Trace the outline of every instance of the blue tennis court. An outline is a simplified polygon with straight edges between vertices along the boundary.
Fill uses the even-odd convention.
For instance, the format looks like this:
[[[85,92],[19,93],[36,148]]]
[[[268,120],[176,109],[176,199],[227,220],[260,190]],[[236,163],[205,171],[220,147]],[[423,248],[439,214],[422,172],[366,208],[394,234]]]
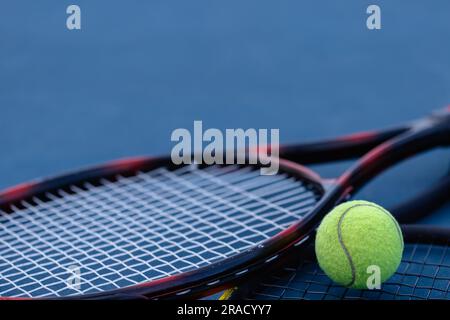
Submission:
[[[47,0],[35,2],[18,0],[2,3],[0,13],[0,141],[2,147],[0,162],[0,190],[38,178],[57,175],[116,159],[136,156],[169,154],[173,145],[170,134],[177,128],[192,129],[195,120],[201,120],[206,128],[279,128],[281,142],[285,144],[321,139],[354,132],[386,128],[423,117],[450,104],[450,1],[436,0],[431,4],[421,1],[376,1],[382,10],[382,30],[367,30],[366,23],[368,1],[287,1],[279,2],[255,0],[235,1],[135,1],[119,2],[78,0],[82,15],[82,30],[66,30],[66,7],[72,3]],[[376,202],[388,208],[416,194],[450,173],[450,151],[444,148],[425,153],[383,174],[365,187],[357,198]],[[446,205],[420,223],[450,226],[450,205]],[[349,161],[315,168],[325,177],[333,177],[349,166]]]

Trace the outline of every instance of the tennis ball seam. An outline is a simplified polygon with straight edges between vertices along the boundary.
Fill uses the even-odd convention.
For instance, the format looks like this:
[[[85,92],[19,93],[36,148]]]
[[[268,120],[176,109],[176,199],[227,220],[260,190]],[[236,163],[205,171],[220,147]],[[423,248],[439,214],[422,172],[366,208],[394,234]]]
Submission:
[[[355,284],[356,278],[356,268],[353,260],[343,240],[342,233],[342,223],[344,218],[351,209],[358,207],[370,207],[378,209],[382,212],[386,214],[394,223],[394,224],[399,236],[399,240],[403,239],[402,233],[396,221],[388,211],[381,207],[375,205],[367,204],[355,204],[344,211],[339,219],[337,226],[338,239],[339,243],[342,248],[351,268],[351,274],[352,278],[350,282],[345,286],[351,286]],[[402,252],[403,250],[403,244],[402,246]]]

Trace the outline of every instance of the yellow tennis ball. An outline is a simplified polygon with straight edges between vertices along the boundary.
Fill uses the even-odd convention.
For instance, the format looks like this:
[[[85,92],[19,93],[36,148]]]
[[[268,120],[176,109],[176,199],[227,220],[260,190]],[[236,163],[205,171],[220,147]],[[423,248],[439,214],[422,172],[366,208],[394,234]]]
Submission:
[[[315,250],[318,262],[322,270],[334,281],[344,286],[360,289],[368,288],[368,281],[376,280],[377,275],[380,284],[392,276],[397,269],[401,261],[404,245],[401,230],[395,219],[387,210],[376,204],[365,201],[350,201],[341,204],[333,209],[322,221],[317,231],[315,246]]]

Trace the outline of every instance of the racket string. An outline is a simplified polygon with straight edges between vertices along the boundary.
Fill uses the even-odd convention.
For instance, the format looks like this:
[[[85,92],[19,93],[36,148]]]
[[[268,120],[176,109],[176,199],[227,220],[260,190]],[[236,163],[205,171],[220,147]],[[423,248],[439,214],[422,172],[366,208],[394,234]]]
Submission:
[[[71,233],[65,233],[64,230],[58,230],[60,225],[53,223],[51,219],[46,219],[46,223],[54,226],[56,230],[63,233],[64,238],[58,237],[59,243],[65,250],[59,250],[53,244],[55,240],[40,237],[37,239],[45,245],[37,248],[36,255],[42,254],[42,249],[49,247],[61,254],[71,261],[71,265],[82,265],[86,272],[93,273],[96,277],[87,277],[84,279],[99,278],[113,286],[115,282],[109,281],[107,277],[112,275],[116,272],[120,274],[124,269],[122,261],[115,256],[108,252],[114,247],[114,242],[108,239],[108,232],[112,232],[112,230],[105,230],[99,221],[86,219],[84,215],[77,216],[76,219],[66,217],[59,212],[53,210],[54,215],[59,217],[61,223],[66,226],[70,226]],[[44,223],[37,224],[36,221],[31,221],[32,224],[40,226],[48,237],[58,236],[55,232],[46,228]],[[94,252],[98,255],[103,254],[108,254],[109,261],[107,266],[101,259],[95,259],[95,256],[88,256],[89,251]],[[143,275],[128,262],[126,265],[138,274]],[[123,255],[128,254],[120,247],[114,248]],[[45,257],[54,261],[51,254]],[[96,271],[96,269],[104,269],[101,274]],[[87,280],[89,286],[96,287]],[[53,270],[49,269],[49,274],[53,274]],[[62,209],[69,209],[63,204]],[[124,275],[124,280],[131,280]],[[88,213],[96,213],[94,209]],[[92,259],[91,263],[87,263],[89,259]],[[61,200],[57,197],[55,201]],[[66,252],[70,247],[71,251]],[[76,245],[72,245],[75,241]],[[35,208],[29,207],[33,210]]]
[[[382,285],[381,290],[361,290],[345,288],[334,283],[322,272],[315,259],[312,250],[305,256],[267,277],[259,280],[249,287],[245,297],[249,299],[346,299],[373,299],[377,300],[388,299],[450,299],[450,256],[448,245],[434,244],[413,243],[406,245],[404,255],[400,266],[395,275]]]
[[[263,184],[262,179],[258,172],[253,171],[253,175],[249,177],[253,180],[247,179],[251,183],[255,180],[253,184],[239,182],[239,186],[242,190],[229,190],[229,187],[233,185],[238,185],[233,181],[224,180],[221,176],[219,179],[212,178],[206,179],[201,176],[199,180],[205,182],[205,181],[209,182],[209,185],[199,185],[197,189],[191,186],[193,185],[187,186],[182,183],[176,186],[185,193],[196,192],[199,190],[208,190],[208,192],[214,193],[214,196],[220,196],[224,202],[228,199],[232,200],[234,204],[241,204],[239,199],[242,199],[242,202],[252,202],[244,192],[255,191],[254,194],[258,193],[259,197],[263,197],[274,193],[274,188],[279,188],[278,192],[283,193],[288,189],[283,189],[283,184],[291,188],[295,188],[295,184],[293,187],[293,179],[288,182],[286,177],[277,177],[278,179],[269,180]],[[163,176],[170,179],[173,175],[166,177],[171,173],[164,170]],[[218,179],[223,180],[225,183],[218,183]],[[210,197],[203,197],[203,199],[210,199]],[[184,181],[189,182],[189,179],[183,179]],[[214,203],[214,197],[211,197]],[[215,188],[211,188],[211,186],[215,186]],[[298,185],[296,190],[299,190]],[[262,192],[264,188],[265,193]],[[231,205],[226,203],[225,203],[227,205]]]
[[[8,280],[10,278],[14,279],[19,273],[23,275],[21,286],[15,287],[14,282],[10,282],[14,288],[26,293],[23,289],[35,281],[39,283],[44,287],[51,285],[51,283],[44,286],[43,283],[52,278],[57,282],[63,282],[62,274],[67,279],[67,267],[63,267],[63,264],[70,265],[75,262],[56,246],[42,237],[39,238],[40,245],[35,245],[36,239],[28,239],[29,230],[23,229],[19,223],[16,230],[17,235],[13,235],[15,242],[20,242],[22,246],[15,248],[9,246],[10,249],[14,249],[13,256],[17,258],[11,260],[11,269],[2,271],[4,278]],[[59,259],[54,259],[55,254],[49,255],[43,255],[44,250],[53,250],[58,252]],[[63,255],[67,260],[61,259]],[[39,286],[34,288],[39,291]],[[33,293],[33,289],[28,293]],[[12,271],[18,271],[13,274]]]
[[[268,238],[308,213],[320,196],[318,191],[303,182],[283,174],[276,176],[260,176],[259,171],[248,167],[228,166],[213,166],[201,169],[193,166],[170,171],[164,168],[148,172],[142,172],[130,177],[119,176],[112,180],[103,179],[97,184],[85,183],[46,194],[46,199],[35,198],[31,201],[22,203],[23,208],[13,207],[13,213],[0,212],[0,296],[62,296],[91,293],[129,286],[199,268],[244,250]],[[68,286],[67,281],[71,274],[67,271],[70,266],[80,266],[80,282],[78,287]]]
[[[209,202],[204,202],[206,200],[212,201],[212,203],[223,203],[224,208],[220,211],[223,213],[231,213],[237,209],[242,210],[248,208],[242,204],[248,201],[247,197],[242,195],[237,194],[241,199],[240,201],[238,197],[234,197],[232,202],[225,201],[222,195],[219,199],[216,194],[211,194],[208,188],[208,193],[205,193],[204,189],[199,189],[202,191],[198,193],[200,197],[192,196],[188,197],[184,195],[186,194],[183,189],[183,194],[179,195],[175,194],[175,196],[185,200],[182,204],[184,208],[195,208],[211,210],[215,210],[215,208],[210,206]],[[258,209],[250,208],[255,209],[250,212],[246,212],[250,217],[250,215],[255,219],[262,216],[262,210]],[[173,193],[172,187],[171,189],[166,188],[161,194],[163,197],[167,197],[167,193]],[[258,202],[253,201],[248,203],[250,206]],[[274,222],[272,221],[265,220],[265,223],[270,224]],[[253,194],[256,194],[262,196],[258,190]],[[195,189],[192,185],[187,190]],[[183,185],[179,188],[176,189],[178,193],[178,189],[182,189]],[[202,203],[196,202],[198,198]],[[297,220],[299,216],[298,214],[295,217]],[[153,185],[152,188],[159,187],[154,185]],[[223,217],[227,220],[227,215]],[[203,203],[207,205],[203,207]],[[274,200],[273,203],[277,203]],[[258,204],[260,207],[262,206]]]
[[[94,230],[98,231],[98,241],[107,243],[103,245],[96,243],[93,249],[105,249],[98,254],[109,254],[111,259],[115,261],[117,266],[125,266],[134,271],[134,275],[143,279],[147,278],[144,273],[134,267],[144,266],[146,265],[159,271],[158,265],[151,265],[144,257],[150,256],[152,261],[164,258],[171,253],[167,251],[165,254],[157,257],[151,251],[143,249],[150,244],[152,237],[158,236],[155,234],[147,238],[143,235],[152,235],[151,230],[147,228],[140,230],[139,229],[145,227],[145,224],[136,224],[134,220],[130,218],[128,214],[129,210],[119,211],[116,206],[106,205],[102,198],[97,198],[100,207],[95,207],[96,201],[88,198],[83,198],[84,192],[79,192],[81,198],[77,199],[77,203],[85,208],[86,212],[91,212],[95,218],[91,221],[87,219],[87,223],[91,223],[97,226]],[[109,253],[110,248],[114,246],[117,253],[117,258]],[[121,255],[127,256],[131,255],[130,260],[119,259]],[[117,242],[121,243],[121,246],[115,246]],[[116,221],[122,222],[119,226]],[[171,245],[177,245],[173,241]],[[138,255],[138,250],[142,252]],[[161,272],[163,275],[167,273]],[[139,243],[142,246],[138,247]]]
[[[197,191],[202,199],[211,199],[223,205],[225,213],[229,213],[232,211],[236,211],[240,213],[244,213],[245,218],[258,221],[259,219],[268,226],[279,229],[281,231],[280,226],[268,219],[265,219],[263,215],[255,215],[255,213],[242,206],[238,206],[235,202],[229,202],[205,189],[206,188],[198,188]],[[222,210],[218,210],[210,206],[204,206],[204,204],[196,200],[194,196],[187,197],[183,194],[179,194],[178,196],[185,199],[189,202],[192,202],[194,205],[204,209],[212,211],[220,217],[224,219],[224,221],[228,221],[238,226],[246,228],[250,231],[260,235],[264,237],[266,233],[261,232],[253,227],[250,223],[244,223],[234,218],[232,214],[226,215]],[[263,205],[267,205],[267,202],[254,194],[256,193],[248,193],[244,190],[240,188],[234,187],[233,192],[237,193],[249,198],[245,201],[251,201]],[[185,185],[185,187],[195,189],[195,185],[185,183],[185,180],[181,180],[171,176],[173,182]],[[221,182],[219,178],[217,181],[223,188],[232,188],[232,186]],[[288,212],[283,208],[278,206],[275,208],[284,213]],[[172,191],[168,188],[163,191],[169,192]],[[210,175],[205,177],[211,179]],[[275,205],[271,205],[272,209]],[[290,212],[289,216],[293,216]]]

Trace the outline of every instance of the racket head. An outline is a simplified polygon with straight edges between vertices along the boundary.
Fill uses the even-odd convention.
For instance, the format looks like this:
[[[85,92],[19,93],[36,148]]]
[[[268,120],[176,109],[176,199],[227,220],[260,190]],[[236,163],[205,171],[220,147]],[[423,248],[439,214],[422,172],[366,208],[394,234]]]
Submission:
[[[253,280],[242,286],[231,294],[229,299],[269,300],[290,299],[325,300],[403,300],[450,299],[450,228],[422,225],[403,225],[402,230],[405,241],[405,246],[402,261],[397,271],[387,282],[383,284],[380,290],[361,290],[346,288],[332,282],[320,268],[315,257],[313,244],[278,270],[266,277]]]
[[[257,223],[248,234],[242,233],[242,221],[232,217],[237,223],[226,229],[234,235],[232,244],[242,242],[242,236],[249,236],[248,244],[224,253],[215,248],[216,234],[210,235],[206,240],[197,235],[194,246],[204,248],[205,241],[213,246],[215,252],[211,259],[211,250],[205,251],[207,257],[190,263],[188,267],[174,265],[180,259],[172,259],[174,253],[178,254],[191,248],[191,237],[185,242],[179,240],[200,227],[193,227],[191,210],[186,211],[179,201],[192,205],[185,183],[169,188],[161,188],[165,181],[184,181],[180,174],[192,175],[192,166],[174,166],[170,158],[136,159],[129,161],[121,161],[105,166],[40,182],[23,185],[0,194],[1,218],[5,220],[0,226],[7,231],[0,235],[1,240],[19,241],[20,245],[6,255],[1,256],[11,278],[0,293],[7,296],[17,296],[9,293],[17,289],[17,283],[24,283],[28,287],[30,279],[42,286],[43,282],[53,278],[54,269],[41,271],[41,248],[55,249],[50,239],[70,238],[59,234],[29,236],[28,231],[48,232],[53,223],[63,221],[57,231],[64,233],[74,225],[74,231],[69,235],[80,241],[77,236],[80,231],[76,222],[67,223],[68,212],[75,215],[74,221],[93,216],[82,228],[83,233],[92,226],[97,227],[86,232],[94,238],[84,238],[83,249],[90,248],[100,242],[102,247],[109,247],[115,254],[118,244],[117,239],[133,233],[134,229],[126,228],[126,222],[112,227],[107,223],[117,222],[118,214],[124,221],[129,222],[131,214],[141,213],[139,208],[129,209],[140,196],[145,198],[138,202],[143,207],[150,206],[165,219],[156,224],[153,218],[140,225],[157,229],[139,238],[145,240],[149,237],[153,240],[150,245],[161,253],[161,241],[165,246],[169,237],[172,241],[168,247],[175,246],[175,250],[156,257],[157,266],[151,265],[149,269],[158,271],[162,274],[111,286],[110,277],[117,276],[118,270],[107,270],[107,274],[102,277],[108,279],[106,287],[96,282],[98,278],[89,281],[96,286],[97,292],[84,292],[80,295],[60,294],[59,290],[52,290],[37,297],[113,298],[123,296],[143,296],[151,298],[174,297],[195,297],[208,294],[224,288],[272,263],[283,259],[292,249],[304,246],[322,217],[336,204],[386,168],[414,154],[449,143],[450,117],[447,113],[440,117],[424,119],[419,125],[395,138],[385,142],[367,154],[337,180],[335,185],[326,191],[319,176],[302,166],[283,159],[279,160],[279,173],[273,176],[259,176],[260,166],[194,166],[196,179],[199,172],[202,180],[209,169],[220,171],[204,178],[209,182],[220,180],[223,176],[223,169],[242,170],[236,175],[240,178],[247,169],[260,179],[271,179],[281,177],[284,182],[288,182],[293,192],[306,190],[311,208],[304,209],[304,197],[287,199],[288,210],[281,206],[275,213],[272,201],[251,203],[269,215],[261,219],[267,222],[269,233],[259,230],[261,217],[250,210],[245,210],[251,215],[241,219]],[[160,198],[155,203],[141,203],[155,198],[155,191],[161,197],[176,194],[175,207],[184,219],[183,227],[172,237],[172,227],[167,228],[167,220],[173,219],[172,212],[159,208]],[[246,190],[232,187],[231,195],[239,197],[246,205],[259,197]],[[212,211],[221,212],[213,206],[211,211],[200,206],[208,214],[201,219],[217,219],[210,225],[220,224],[225,217],[223,213],[213,216]],[[111,196],[105,189],[136,189],[136,179],[140,195],[115,193]],[[26,261],[21,261],[27,242],[38,244],[37,250],[32,247],[33,256]],[[20,219],[37,220],[29,213],[38,214],[39,224],[25,227]],[[121,202],[124,197],[132,200],[123,205],[127,210],[118,210],[110,203]],[[60,263],[54,263],[54,256],[44,256],[44,264],[60,268]],[[269,186],[269,197],[283,197],[285,193]],[[69,241],[62,241],[63,249],[56,250],[59,255],[66,256],[65,249],[74,245]],[[17,265],[24,265],[39,272],[30,278],[30,270],[16,270]],[[219,193],[229,191],[223,184],[212,188]],[[100,266],[108,269],[112,257],[106,253],[107,261]],[[202,195],[211,192],[209,185],[200,187]],[[102,242],[110,236],[110,229],[115,231],[106,246]],[[301,216],[291,212],[291,206],[301,210]],[[36,297],[28,290],[23,290],[24,297]],[[90,199],[91,193],[103,195],[101,199]],[[153,174],[159,175],[161,171],[166,174],[155,182]],[[56,220],[47,218],[48,210],[55,214]],[[222,240],[220,248],[229,247],[229,241]],[[174,209],[173,201],[165,199],[164,204],[170,203],[169,209]],[[132,248],[139,252],[143,246],[139,243]],[[13,244],[9,243],[1,250],[10,250]],[[120,255],[127,256],[129,251],[127,246]],[[206,200],[210,207],[217,197]],[[125,272],[131,271],[128,265],[119,270]],[[189,253],[189,258],[198,258],[198,254]],[[75,210],[64,201],[68,197]],[[45,275],[43,279],[35,280],[43,271]],[[169,229],[163,236],[156,231]],[[138,269],[133,273],[142,276],[142,270]],[[97,268],[91,268],[90,273],[96,275]],[[94,220],[100,212],[102,221]],[[255,234],[262,235],[262,239],[254,239]],[[274,227],[274,219],[282,221]],[[65,273],[58,268],[57,275]],[[105,256],[105,252],[99,252],[98,256]],[[125,244],[129,244],[130,239],[125,238]],[[86,208],[86,196],[90,207]],[[293,220],[288,222],[284,214]],[[99,263],[94,258],[93,266]],[[116,227],[122,231],[117,235]],[[136,259],[132,256],[132,267]],[[150,251],[145,253],[154,258]],[[13,259],[4,261],[5,256]],[[147,265],[149,260],[141,259]],[[116,216],[110,217],[111,210]],[[99,208],[107,207],[106,212]],[[233,201],[231,208],[236,209]],[[18,220],[8,225],[14,219]]]
[[[244,271],[232,266],[249,265],[262,254],[267,255],[265,242],[271,241],[270,250],[277,250],[272,241],[286,238],[286,227],[307,216],[325,192],[320,177],[305,167],[280,159],[280,172],[273,176],[261,176],[258,166],[176,166],[167,158],[132,158],[54,178],[38,181],[7,190],[0,194],[0,271],[0,296],[16,298],[107,298],[125,296],[163,297],[168,295],[192,297],[195,293],[190,287],[191,283],[201,283],[203,295],[210,290],[220,290],[221,280],[237,276],[229,270]],[[68,287],[66,281],[74,275],[69,272],[78,266],[81,280],[80,288]]]

